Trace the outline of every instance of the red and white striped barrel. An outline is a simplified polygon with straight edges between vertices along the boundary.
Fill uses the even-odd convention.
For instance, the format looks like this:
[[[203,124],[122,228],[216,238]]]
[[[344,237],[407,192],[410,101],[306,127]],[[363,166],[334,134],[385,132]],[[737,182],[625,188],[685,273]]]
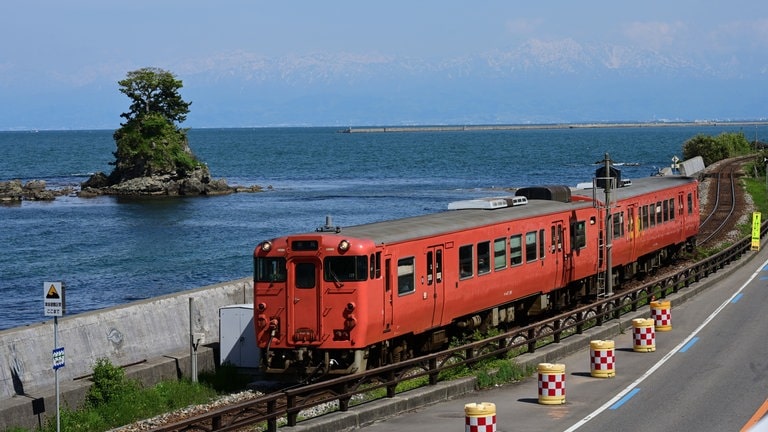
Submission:
[[[633,350],[636,352],[651,352],[655,351],[655,324],[654,319],[637,318],[632,320],[633,330]]]
[[[591,375],[594,377],[606,378],[615,376],[615,345],[613,340],[595,340],[590,342],[590,353]]]
[[[669,331],[672,329],[671,316],[671,301],[653,301],[650,303],[651,309],[651,317],[654,319],[656,331]]]
[[[465,415],[465,432],[496,432],[496,409],[495,404],[487,402],[483,402],[481,403],[472,403],[464,405]]]
[[[538,366],[538,400],[540,404],[565,404],[565,399],[566,386],[565,377],[565,364],[540,363]]]

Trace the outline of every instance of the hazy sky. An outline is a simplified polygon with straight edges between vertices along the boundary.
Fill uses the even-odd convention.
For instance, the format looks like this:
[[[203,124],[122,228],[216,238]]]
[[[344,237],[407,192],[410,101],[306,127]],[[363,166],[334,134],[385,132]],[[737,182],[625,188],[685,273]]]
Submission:
[[[562,59],[585,52],[585,47],[600,47],[600,67],[614,70],[627,60],[617,54],[630,50],[655,55],[657,64],[688,64],[690,69],[730,69],[732,81],[746,74],[758,82],[768,74],[768,2],[763,0],[695,1],[690,0],[627,2],[586,0],[545,2],[495,1],[468,2],[444,1],[292,1],[272,2],[256,1],[135,0],[120,2],[105,0],[4,0],[0,16],[0,118],[0,129],[68,127],[66,121],[74,122],[70,127],[116,127],[128,103],[116,84],[129,71],[148,66],[170,70],[186,84],[181,95],[194,94],[192,113],[201,105],[226,103],[213,97],[217,80],[229,89],[250,80],[276,83],[297,71],[340,64],[333,74],[336,95],[348,90],[353,97],[365,92],[364,83],[344,91],[343,78],[360,81],[361,72],[348,66],[400,65],[386,73],[394,80],[415,68],[438,65],[443,71],[469,57],[480,56],[482,65],[523,47],[538,58],[538,64],[558,63],[562,74]],[[68,110],[83,110],[84,116],[63,115],[58,119],[52,104]],[[205,126],[225,126],[206,118],[190,116],[190,120]],[[312,79],[305,79],[296,92],[313,93]],[[206,76],[206,92],[189,87],[201,76]],[[303,114],[296,124],[314,124],[311,114]],[[268,118],[261,124],[255,112],[248,127],[270,124]],[[106,116],[88,121],[86,112],[106,112]],[[476,71],[455,67],[450,73],[473,75]],[[316,122],[334,121],[333,113],[326,112]],[[766,85],[753,90],[765,97]],[[351,120],[347,113],[337,119],[341,123]],[[764,111],[754,112],[753,117],[765,117]],[[260,76],[267,67],[276,72]]]

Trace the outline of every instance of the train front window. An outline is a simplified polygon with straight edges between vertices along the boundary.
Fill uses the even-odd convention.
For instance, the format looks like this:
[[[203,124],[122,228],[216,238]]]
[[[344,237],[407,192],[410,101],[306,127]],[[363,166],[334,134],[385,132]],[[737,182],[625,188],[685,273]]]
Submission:
[[[324,259],[324,280],[328,282],[365,281],[368,275],[368,260],[367,256],[331,256]]]
[[[286,282],[286,259],[281,257],[278,258],[256,258],[255,263],[255,280],[258,282]]]
[[[297,263],[294,268],[295,276],[295,282],[296,288],[313,288],[316,286],[315,265],[312,263]]]

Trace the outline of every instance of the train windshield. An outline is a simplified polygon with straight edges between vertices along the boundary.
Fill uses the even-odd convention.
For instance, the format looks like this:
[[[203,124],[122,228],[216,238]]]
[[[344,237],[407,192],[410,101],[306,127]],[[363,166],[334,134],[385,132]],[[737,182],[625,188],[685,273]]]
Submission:
[[[367,256],[334,256],[332,257],[326,257],[324,261],[324,280],[328,282],[361,281],[367,280],[368,260]]]
[[[286,282],[286,259],[281,257],[279,258],[256,258],[255,263],[255,280],[258,282]]]

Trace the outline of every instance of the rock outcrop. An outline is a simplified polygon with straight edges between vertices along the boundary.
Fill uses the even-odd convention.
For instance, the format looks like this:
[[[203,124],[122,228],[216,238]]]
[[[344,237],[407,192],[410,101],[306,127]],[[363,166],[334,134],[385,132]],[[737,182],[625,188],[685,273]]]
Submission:
[[[207,168],[202,167],[195,170],[183,177],[170,174],[158,175],[129,179],[116,184],[110,184],[108,176],[100,172],[93,175],[85,182],[81,184],[81,189],[79,196],[86,197],[100,195],[114,195],[128,197],[182,196],[222,195],[245,190],[241,188],[230,187],[224,179],[211,179]],[[253,187],[249,191],[254,192],[261,191],[261,187]]]
[[[20,180],[0,181],[0,204],[18,204],[24,200],[33,201],[47,201],[54,200],[57,196],[70,195],[75,195],[82,198],[87,198],[105,195],[139,198],[145,197],[206,196],[224,195],[234,193],[260,192],[264,190],[259,186],[229,186],[225,179],[211,179],[205,169],[194,170],[188,177],[181,177],[170,175],[161,175],[131,179],[114,185],[110,185],[108,176],[101,172],[96,173],[80,185],[79,189],[75,186],[56,189],[48,189],[45,180],[31,180],[23,184]]]
[[[12,204],[19,203],[23,200],[38,201],[49,201],[54,200],[57,196],[74,194],[74,188],[70,187],[59,189],[47,189],[45,180],[31,180],[23,184],[20,180],[16,179],[14,180],[0,182],[0,204]]]

